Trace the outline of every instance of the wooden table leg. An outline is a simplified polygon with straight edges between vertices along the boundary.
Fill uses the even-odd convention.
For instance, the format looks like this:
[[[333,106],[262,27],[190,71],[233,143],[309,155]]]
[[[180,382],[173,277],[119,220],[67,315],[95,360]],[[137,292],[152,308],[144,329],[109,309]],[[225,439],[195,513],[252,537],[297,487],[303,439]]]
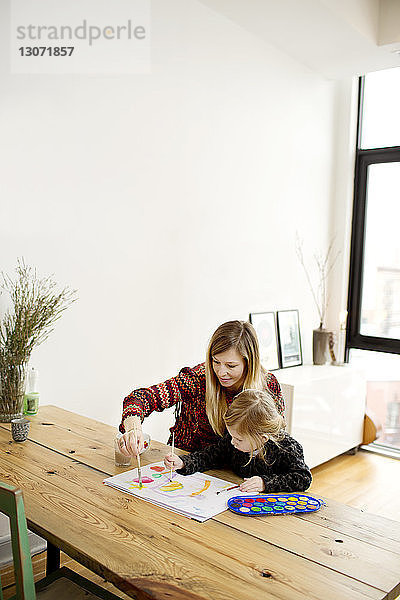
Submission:
[[[47,551],[46,572],[46,576],[60,568],[60,549],[52,544],[48,540],[47,545]]]

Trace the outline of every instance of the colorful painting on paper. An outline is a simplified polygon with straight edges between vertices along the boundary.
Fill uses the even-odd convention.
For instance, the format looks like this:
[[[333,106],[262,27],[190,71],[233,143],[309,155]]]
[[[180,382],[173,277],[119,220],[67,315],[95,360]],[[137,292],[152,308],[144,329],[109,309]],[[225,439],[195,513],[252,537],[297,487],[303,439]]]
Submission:
[[[221,494],[215,493],[233,485],[232,483],[203,473],[197,473],[185,476],[174,472],[171,480],[170,471],[165,468],[162,462],[142,466],[142,487],[140,487],[137,468],[103,480],[105,484],[134,495],[162,507],[195,519],[203,521],[227,509],[227,500],[233,495],[237,494],[237,490],[227,491]]]

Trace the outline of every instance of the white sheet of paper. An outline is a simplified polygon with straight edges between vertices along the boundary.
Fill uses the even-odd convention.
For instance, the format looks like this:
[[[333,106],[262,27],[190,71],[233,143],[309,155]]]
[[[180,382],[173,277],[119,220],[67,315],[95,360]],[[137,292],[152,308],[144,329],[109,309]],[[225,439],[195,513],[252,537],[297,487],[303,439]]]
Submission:
[[[236,495],[244,495],[238,488],[217,494],[216,492],[232,486],[232,483],[200,472],[190,475],[181,475],[173,472],[172,482],[170,478],[170,471],[166,469],[163,462],[142,466],[142,474],[143,486],[140,490],[137,480],[139,472],[136,468],[105,479],[103,483],[138,497],[162,507],[199,521],[204,521],[226,510],[228,499]]]

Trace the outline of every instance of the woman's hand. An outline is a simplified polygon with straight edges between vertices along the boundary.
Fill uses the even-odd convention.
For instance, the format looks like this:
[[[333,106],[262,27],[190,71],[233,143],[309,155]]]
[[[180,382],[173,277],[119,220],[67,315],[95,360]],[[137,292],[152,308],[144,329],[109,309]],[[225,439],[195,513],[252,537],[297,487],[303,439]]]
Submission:
[[[244,482],[240,486],[239,488],[241,492],[252,493],[260,493],[264,491],[265,487],[264,482],[262,478],[258,476],[254,476],[250,478],[245,478]]]
[[[126,431],[122,436],[119,441],[121,453],[127,456],[137,455],[144,450],[144,438],[140,420],[140,417],[128,417],[124,423]]]
[[[171,453],[171,454],[166,455],[164,459],[164,464],[167,469],[174,470],[181,469],[184,465],[183,461],[176,455]]]

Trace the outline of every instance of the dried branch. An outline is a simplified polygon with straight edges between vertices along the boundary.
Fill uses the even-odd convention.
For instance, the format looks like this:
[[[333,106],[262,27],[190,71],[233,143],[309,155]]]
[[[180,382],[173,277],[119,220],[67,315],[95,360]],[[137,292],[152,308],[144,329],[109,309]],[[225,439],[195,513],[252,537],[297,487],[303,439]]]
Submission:
[[[313,256],[317,272],[316,283],[313,282],[310,276],[309,271],[305,264],[303,249],[303,242],[300,238],[297,232],[296,237],[295,246],[298,259],[303,268],[315,304],[317,309],[320,321],[320,327],[324,327],[329,299],[327,287],[328,277],[334,266],[340,254],[340,250],[332,257],[334,246],[334,237],[331,241],[325,253],[315,253]]]
[[[9,294],[11,302],[11,308],[7,310],[0,322],[0,367],[11,363],[15,365],[26,364],[29,360],[32,350],[45,341],[53,330],[55,322],[60,318],[62,314],[76,299],[76,290],[72,290],[67,287],[58,292],[56,291],[57,285],[51,276],[39,278],[35,269],[25,264],[24,259],[19,259],[17,263],[15,280],[1,271],[0,288]]]

